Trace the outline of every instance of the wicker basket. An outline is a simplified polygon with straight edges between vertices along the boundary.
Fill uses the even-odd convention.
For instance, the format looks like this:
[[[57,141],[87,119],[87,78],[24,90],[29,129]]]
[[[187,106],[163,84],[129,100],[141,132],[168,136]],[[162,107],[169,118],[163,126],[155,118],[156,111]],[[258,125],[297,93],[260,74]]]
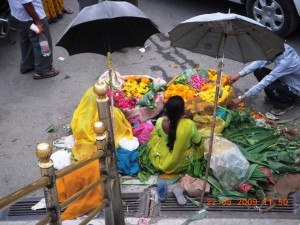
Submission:
[[[185,105],[185,107],[186,113],[191,114],[193,114],[212,115],[214,106],[214,104],[213,102],[209,102],[204,100],[199,97],[194,97],[196,98],[187,101]],[[225,98],[221,101],[218,102],[218,105],[223,107],[227,107],[227,106],[235,96],[235,92],[233,87],[232,85],[230,89],[229,89],[227,98]],[[175,80],[180,76],[175,76],[173,79],[168,82],[167,86],[169,86],[175,83]]]
[[[156,107],[155,109],[151,109],[147,107],[143,107],[130,109],[122,109],[123,112],[125,116],[128,120],[134,119],[138,119],[140,122],[144,122],[150,119],[155,117],[160,114],[164,107],[163,100],[164,96],[163,92],[157,92],[156,95],[155,103]],[[167,83],[166,81],[160,78],[156,78],[148,75],[124,75],[123,77],[122,75],[123,81],[127,78],[130,77],[135,77],[139,78],[140,77],[151,78],[155,84],[156,83],[166,85]]]

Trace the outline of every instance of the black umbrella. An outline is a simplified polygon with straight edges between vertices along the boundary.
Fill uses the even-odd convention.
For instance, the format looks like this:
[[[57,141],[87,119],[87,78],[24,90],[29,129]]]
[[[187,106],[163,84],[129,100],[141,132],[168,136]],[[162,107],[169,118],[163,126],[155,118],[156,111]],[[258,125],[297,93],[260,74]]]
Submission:
[[[112,71],[112,66],[111,53],[123,48],[139,46],[143,46],[148,38],[152,35],[159,32],[157,26],[139,9],[133,5],[126,2],[105,1],[82,9],[65,31],[56,45],[63,47],[67,50],[70,55],[82,53],[94,53],[107,56],[110,82],[110,90],[113,90],[112,85],[113,74]],[[121,198],[119,183],[118,179],[115,179],[114,191],[110,192],[111,202],[117,205],[115,207],[117,214],[122,212],[122,206],[117,204],[117,200]],[[124,220],[120,218],[120,215],[114,215],[113,221],[117,224],[125,224]],[[111,127],[112,137],[113,135],[113,125],[110,113],[107,114],[109,127]],[[115,151],[111,151],[113,166],[117,168]],[[113,107],[113,98],[111,98],[112,105]],[[118,173],[113,175],[117,177]],[[111,138],[112,142],[115,138]],[[111,146],[115,146],[113,142]]]
[[[82,9],[65,31],[56,45],[63,47],[67,50],[70,55],[81,53],[95,53],[107,56],[112,53],[122,48],[139,46],[143,46],[148,38],[152,35],[160,32],[155,24],[138,8],[128,2],[108,1],[105,1]]]

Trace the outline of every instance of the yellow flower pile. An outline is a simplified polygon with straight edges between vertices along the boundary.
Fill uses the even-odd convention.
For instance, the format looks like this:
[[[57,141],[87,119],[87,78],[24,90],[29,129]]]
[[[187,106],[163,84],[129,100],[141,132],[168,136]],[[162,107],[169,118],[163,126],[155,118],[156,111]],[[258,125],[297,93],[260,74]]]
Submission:
[[[206,101],[210,102],[214,102],[215,96],[216,87],[215,83],[217,82],[217,71],[212,69],[208,69],[208,73],[209,79],[211,82],[204,85],[199,93],[199,97]],[[219,95],[218,103],[223,102],[228,98],[230,89],[232,87],[229,85],[227,85],[228,77],[227,75],[223,73],[222,77],[222,81],[221,83],[222,85],[221,92],[222,93],[221,98]]]
[[[142,77],[133,76],[129,76],[125,78],[125,81],[123,85],[122,91],[128,98],[135,97],[140,99],[141,98],[150,90],[149,87],[150,82],[152,82],[152,80],[148,78],[141,76]]]

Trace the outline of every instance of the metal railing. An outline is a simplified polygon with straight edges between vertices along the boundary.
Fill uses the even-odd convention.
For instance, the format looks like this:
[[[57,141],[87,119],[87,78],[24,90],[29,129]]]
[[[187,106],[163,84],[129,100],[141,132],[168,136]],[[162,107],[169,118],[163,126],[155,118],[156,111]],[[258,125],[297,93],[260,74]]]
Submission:
[[[86,224],[90,221],[103,209],[106,225],[125,225],[120,187],[116,158],[114,138],[113,125],[110,108],[109,99],[106,94],[108,88],[105,82],[97,82],[94,86],[94,91],[98,96],[96,101],[99,115],[99,122],[94,123],[94,130],[96,134],[96,140],[97,152],[91,156],[67,167],[60,170],[55,171],[50,157],[52,153],[52,147],[47,143],[41,143],[36,146],[36,154],[39,160],[39,165],[41,172],[41,178],[17,191],[8,195],[0,200],[0,211],[5,209],[24,198],[30,194],[42,188],[44,189],[44,193],[47,211],[47,215],[36,224],[40,225],[44,224],[57,225],[61,225],[61,211],[69,205],[99,185],[102,185],[102,199],[97,208],[92,211],[88,215],[80,224]],[[99,160],[100,178],[87,186],[63,202],[59,203],[56,184],[56,179],[60,178],[71,173],[96,160]]]

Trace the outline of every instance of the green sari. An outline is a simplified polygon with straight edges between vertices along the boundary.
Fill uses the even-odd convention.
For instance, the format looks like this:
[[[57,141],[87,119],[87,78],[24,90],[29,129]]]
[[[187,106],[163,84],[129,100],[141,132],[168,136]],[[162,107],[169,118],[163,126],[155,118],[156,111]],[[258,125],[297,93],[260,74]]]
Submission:
[[[185,118],[183,118],[179,121],[176,132],[176,139],[174,145],[173,151],[170,152],[167,146],[168,140],[168,136],[163,130],[162,126],[163,116],[157,120],[155,128],[151,133],[150,138],[148,144],[149,150],[149,158],[154,167],[166,173],[179,173],[186,172],[188,165],[188,161],[192,158],[198,159],[202,157],[204,150],[200,144],[201,137],[197,130],[196,124],[192,120]]]

